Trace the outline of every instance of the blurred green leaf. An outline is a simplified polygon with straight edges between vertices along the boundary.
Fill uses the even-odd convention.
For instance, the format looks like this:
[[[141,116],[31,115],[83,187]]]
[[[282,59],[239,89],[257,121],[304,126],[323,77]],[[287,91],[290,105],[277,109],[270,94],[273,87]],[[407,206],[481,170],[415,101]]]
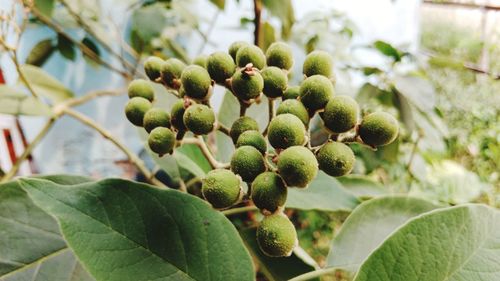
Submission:
[[[382,70],[376,67],[363,67],[362,70],[364,75],[369,76],[369,75],[378,74],[382,72]]]
[[[80,42],[94,52],[99,58],[100,55],[100,51],[97,45],[94,41],[94,40],[88,37],[86,37]]]
[[[69,60],[74,61],[76,57],[76,52],[75,47],[72,41],[68,40],[66,37],[59,35],[58,34],[58,38],[57,47],[61,55],[65,58]]]
[[[387,189],[380,183],[368,177],[361,175],[349,175],[345,176],[336,178],[342,185],[345,189],[360,198],[370,198],[380,196],[388,193]]]
[[[450,57],[440,56],[435,56],[437,57],[433,57],[429,58],[428,63],[435,67],[450,68],[457,70],[465,70],[465,67],[463,62],[456,59]]]
[[[161,33],[165,25],[167,19],[165,15],[164,8],[161,4],[158,3],[144,7],[135,10],[132,16],[132,29],[143,42],[147,44],[154,38],[160,36]]]
[[[52,39],[46,39],[39,42],[33,47],[28,56],[26,59],[25,63],[28,64],[38,66],[42,66],[50,57],[54,52],[55,48],[53,44]]]
[[[436,97],[435,90],[431,83],[427,80],[423,78],[416,76],[401,76],[397,75],[399,76],[394,77],[394,85],[397,90],[410,101],[412,105],[416,106],[420,110],[425,112],[428,111],[432,111],[436,103]]]
[[[223,99],[221,106],[219,107],[224,110],[219,110],[218,115],[218,122],[229,128],[230,128],[233,123],[239,116],[239,103],[232,93],[226,90],[224,94]],[[235,148],[231,138],[222,133],[218,131],[216,133],[217,148],[217,152],[216,157],[221,161],[225,162],[229,162]]]
[[[73,92],[67,88],[60,82],[55,78],[40,68],[32,65],[21,65],[20,70],[24,75],[36,93],[42,96],[47,98],[54,103],[58,103],[63,101],[74,96]]]
[[[276,41],[276,37],[274,27],[267,21],[262,24],[263,40],[263,50],[267,50],[267,49],[272,43]]]
[[[305,47],[306,53],[309,53],[315,50],[316,48],[316,46],[319,41],[320,37],[318,35],[314,35],[306,42]]]
[[[214,4],[216,6],[221,10],[224,10],[225,6],[225,0],[210,0],[210,2]]]
[[[35,8],[39,10],[42,14],[50,18],[55,7],[55,0],[34,0],[34,4]]]
[[[374,47],[383,54],[394,59],[395,63],[401,61],[402,55],[402,53],[397,49],[390,44],[386,42],[378,40],[373,43]]]
[[[22,115],[45,116],[50,116],[52,113],[51,109],[45,104],[38,99],[32,96],[27,95],[15,88],[5,85],[0,85],[0,113],[12,115]]]
[[[282,35],[283,39],[287,39],[290,35],[292,27],[295,21],[295,15],[293,5],[291,0],[263,0],[263,4],[265,8],[269,10],[272,15],[277,17],[281,20],[282,26]]]

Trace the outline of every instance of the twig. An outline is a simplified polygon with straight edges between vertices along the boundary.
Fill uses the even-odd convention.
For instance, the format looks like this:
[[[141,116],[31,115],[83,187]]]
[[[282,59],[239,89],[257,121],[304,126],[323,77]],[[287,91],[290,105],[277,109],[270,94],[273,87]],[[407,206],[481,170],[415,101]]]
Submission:
[[[268,99],[268,123],[263,133],[264,136],[266,136],[268,131],[269,125],[271,121],[275,116],[276,115],[275,110],[274,103],[274,99]]]
[[[230,129],[222,124],[220,123],[218,123],[218,125],[217,130],[228,136],[230,136]]]
[[[83,104],[92,100],[99,97],[106,96],[118,96],[122,95],[127,91],[124,89],[116,89],[114,90],[108,90],[94,91],[87,94],[83,96],[77,97],[70,99],[65,102],[66,106],[70,107],[74,107]]]
[[[242,207],[225,210],[220,213],[225,214],[223,215],[228,216],[241,213],[248,212],[258,211],[258,208],[255,206],[244,206],[246,207]]]
[[[458,2],[452,1],[454,2],[448,1],[444,1],[428,0],[424,0],[423,3],[426,4],[438,5],[447,6],[458,7],[472,9],[482,9],[487,10],[500,11],[500,6],[489,5],[481,4],[466,3]]]
[[[15,49],[12,53],[12,60],[14,63],[18,73],[19,77],[24,84],[25,84],[29,91],[34,97],[38,99],[40,98],[36,92],[34,90],[24,74],[21,70],[21,66],[19,64],[17,53],[17,52]]]
[[[332,274],[336,272],[336,271],[340,269],[335,267],[329,267],[331,268],[326,268],[313,271],[297,276],[289,280],[290,281],[303,281],[312,279],[318,277],[328,274]]]
[[[257,46],[262,47],[263,43],[261,31],[262,29],[261,18],[262,4],[262,0],[254,0],[254,44]]]
[[[210,34],[211,34],[215,26],[215,24],[217,21],[220,12],[221,11],[217,10],[214,16],[210,22],[209,26],[205,34],[202,33],[200,29],[200,35],[202,36],[203,40],[197,52],[198,55],[202,53],[204,49],[208,42]]]
[[[205,142],[201,136],[199,136],[195,138],[184,138],[182,141],[183,144],[194,144],[198,146],[205,157],[213,169],[227,168],[229,165],[225,163],[221,163],[217,161],[210,151],[208,147]]]

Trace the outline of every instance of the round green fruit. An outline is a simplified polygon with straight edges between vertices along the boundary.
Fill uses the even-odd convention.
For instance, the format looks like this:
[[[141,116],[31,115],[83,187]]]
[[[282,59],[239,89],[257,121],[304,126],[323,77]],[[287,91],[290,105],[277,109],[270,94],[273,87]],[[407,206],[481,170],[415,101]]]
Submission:
[[[251,186],[251,196],[252,200],[257,207],[262,210],[266,210],[272,213],[274,213],[277,209],[285,204],[287,196],[287,188],[283,180],[277,173],[273,172],[264,172],[257,176],[254,180]]]
[[[274,66],[282,69],[289,70],[293,65],[293,57],[292,50],[289,45],[282,42],[276,42],[271,44],[268,48],[266,52],[267,64],[269,66]]]
[[[203,100],[207,97],[212,81],[209,74],[206,69],[198,65],[190,65],[183,70],[181,76],[181,83],[186,95],[191,98],[197,100]]]
[[[331,77],[333,73],[333,60],[332,56],[328,53],[324,51],[314,51],[307,55],[303,65],[303,74],[308,77],[315,75],[321,75],[327,77]]]
[[[324,122],[325,127],[329,130],[334,133],[343,133],[348,131],[355,127],[358,121],[359,107],[356,101],[352,98],[348,96],[342,95],[340,96],[335,96],[326,104],[324,112],[320,115]]]
[[[265,139],[262,134],[258,131],[254,130],[248,130],[250,131],[245,131],[241,133],[237,140],[236,145],[237,148],[243,146],[253,146],[263,154],[265,154],[267,150],[267,144]]]
[[[148,133],[152,131],[154,129],[158,127],[162,127],[169,128],[171,124],[170,119],[170,114],[164,110],[159,108],[150,108],[152,109],[148,110],[144,116],[143,122],[143,126]]]
[[[267,97],[272,98],[276,98],[282,96],[288,85],[288,80],[287,76],[283,70],[277,67],[271,66],[269,67],[265,67],[261,72],[264,81],[264,85],[263,92]]]
[[[320,75],[314,75],[305,79],[302,83],[300,87],[300,100],[308,110],[311,113],[313,113],[324,108],[329,101],[334,95],[334,88],[332,83],[329,79],[324,76]]]
[[[247,46],[243,46],[237,51],[236,58],[237,65],[240,67],[245,67],[247,64],[252,63],[254,68],[261,69],[265,66],[266,62],[266,58],[262,50],[258,47],[254,45],[245,45]]]
[[[171,109],[171,123],[173,127],[179,131],[185,131],[186,127],[184,123],[183,118],[185,112],[184,101],[183,99],[178,99],[173,105]]]
[[[214,208],[219,209],[224,209],[232,206],[239,200],[241,192],[241,182],[240,178],[230,171],[225,169],[216,169],[207,173],[206,177],[202,181],[202,192],[203,196]]]
[[[215,120],[216,122],[214,111],[209,107],[205,105],[201,104],[193,104],[187,108],[184,114],[183,119],[184,124],[188,130],[192,132],[196,135],[202,135],[210,133],[214,128]]]
[[[232,125],[230,129],[230,135],[234,143],[236,144],[239,137],[243,132],[248,131],[259,131],[259,126],[257,122],[257,121],[250,117],[246,116],[242,116],[237,119]]]
[[[314,154],[308,149],[302,146],[292,146],[280,153],[278,157],[277,167],[279,173],[284,180],[287,186],[305,187],[316,177],[318,170],[318,163]]]
[[[170,58],[163,63],[161,69],[161,73],[162,81],[168,86],[172,88],[176,88],[179,87],[178,83],[180,83],[176,80],[180,79],[181,75],[183,71],[186,67],[186,64],[178,59],[174,58]]]
[[[292,99],[297,99],[300,95],[300,86],[290,86],[292,87],[288,87],[284,93],[282,98],[283,100]]]
[[[216,82],[220,84],[224,84],[227,79],[231,77],[235,72],[236,66],[231,56],[224,52],[215,52],[208,57],[207,62],[207,70],[211,78]]]
[[[233,42],[229,47],[228,52],[230,54],[234,61],[236,61],[236,56],[239,49],[245,46],[251,45],[249,43],[242,41],[235,41],[237,42]]]
[[[265,255],[272,257],[286,257],[291,255],[293,250],[298,243],[297,234],[294,226],[290,220],[282,213],[279,213],[264,217],[257,229],[256,236],[259,247]]]
[[[208,56],[204,55],[198,55],[193,59],[193,63],[194,65],[198,65],[204,68],[208,67],[207,66],[207,64]]]
[[[144,69],[147,75],[151,81],[156,81],[156,79],[160,77],[160,74],[162,66],[164,62],[161,58],[155,56],[151,56],[145,61],[144,65]]]
[[[231,83],[233,91],[238,98],[242,100],[248,101],[248,100],[257,98],[263,90],[264,86],[264,82],[263,78],[260,73],[256,72],[252,72],[252,74],[248,74],[244,71],[237,70],[232,77]]]
[[[278,149],[282,149],[287,148],[291,146],[302,145],[306,142],[306,129],[304,125],[300,119],[296,116],[292,114],[286,113],[284,114],[280,114],[273,118],[269,124],[268,131],[268,138],[269,142],[274,148]]]
[[[231,170],[235,173],[240,175],[244,182],[252,182],[259,174],[263,173],[266,169],[264,159],[261,153],[257,149],[252,146],[242,146],[237,148],[232,157],[230,163]]]
[[[144,116],[148,110],[152,107],[152,105],[150,101],[144,98],[140,97],[132,97],[134,98],[130,99],[126,105],[125,109],[125,113],[128,120],[133,124],[140,127],[143,126],[143,120]]]
[[[336,177],[342,176],[350,173],[354,165],[355,157],[353,152],[350,147],[343,143],[337,142],[328,142],[320,148],[317,154],[317,159],[319,164],[319,168],[327,174],[331,176]]]
[[[306,127],[308,127],[310,118],[307,110],[303,104],[299,100],[291,99],[287,99],[289,100],[285,100],[278,106],[277,111],[277,115],[288,113],[292,114],[298,117]]]
[[[175,145],[175,134],[168,128],[162,127],[158,127],[153,129],[150,134],[148,138],[148,144],[151,150],[161,156],[168,153],[171,153]]]
[[[128,94],[129,98],[137,97],[141,97],[146,99],[150,101],[153,101],[155,96],[153,86],[147,81],[143,79],[135,79],[129,84],[128,89]]]
[[[399,130],[399,125],[397,120],[391,115],[387,113],[383,112],[374,112],[364,117],[359,128],[359,134],[363,142],[371,146],[381,146],[389,144],[393,142],[397,138]]]

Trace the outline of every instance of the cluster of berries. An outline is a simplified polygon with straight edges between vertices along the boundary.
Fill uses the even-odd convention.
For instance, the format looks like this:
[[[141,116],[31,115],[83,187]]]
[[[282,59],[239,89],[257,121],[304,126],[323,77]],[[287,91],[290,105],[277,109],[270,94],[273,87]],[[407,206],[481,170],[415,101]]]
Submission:
[[[171,153],[189,131],[196,136],[209,134],[218,127],[216,115],[208,102],[215,84],[226,87],[239,101],[243,109],[259,102],[263,93],[271,101],[281,100],[275,112],[263,134],[256,120],[242,113],[227,132],[236,148],[228,166],[213,168],[202,181],[202,195],[216,209],[226,209],[241,201],[243,197],[242,181],[248,184],[248,196],[265,216],[257,230],[258,245],[265,254],[277,257],[290,255],[297,242],[297,235],[293,224],[283,213],[288,187],[305,188],[316,176],[319,169],[334,177],[346,175],[352,170],[355,160],[354,152],[339,138],[339,134],[351,135],[348,139],[374,147],[389,144],[397,138],[399,125],[396,119],[385,112],[375,112],[358,119],[360,114],[357,102],[349,96],[334,95],[333,57],[323,51],[314,51],[307,56],[303,65],[303,73],[305,78],[299,86],[288,86],[288,72],[293,64],[292,49],[286,44],[281,42],[273,43],[265,53],[259,47],[243,42],[234,42],[227,52],[216,52],[210,55],[196,58],[191,66],[175,58],[166,60],[156,57],[149,57],[145,63],[145,71],[150,80],[177,91],[179,99],[171,108],[170,113],[163,109],[153,107],[154,91],[151,82],[139,79],[132,81],[127,89],[130,99],[125,110],[128,120],[136,126],[142,126],[149,134],[148,144],[152,151],[160,155]],[[332,136],[327,142],[318,147],[311,147],[308,130],[311,119],[317,113]],[[268,144],[275,149],[270,152]]]

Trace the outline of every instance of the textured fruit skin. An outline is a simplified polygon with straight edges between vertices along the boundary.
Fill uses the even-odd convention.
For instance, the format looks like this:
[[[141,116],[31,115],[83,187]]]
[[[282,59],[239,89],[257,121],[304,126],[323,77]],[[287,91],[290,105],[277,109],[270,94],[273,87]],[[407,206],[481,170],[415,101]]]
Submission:
[[[296,116],[292,114],[286,113],[285,114],[281,114],[272,119],[269,124],[268,131],[268,138],[269,142],[274,148],[278,149],[282,149],[287,148],[291,146],[302,145],[306,142],[306,129],[304,125],[300,119]]]
[[[272,98],[276,98],[282,96],[287,87],[288,81],[287,76],[283,70],[277,67],[272,66],[270,67],[265,67],[261,72],[264,81],[264,85],[263,92],[267,97]]]
[[[127,118],[130,122],[136,126],[142,127],[143,125],[143,120],[144,116],[148,110],[152,107],[152,105],[150,101],[144,98],[140,97],[133,97],[133,98],[129,100],[125,107],[125,113]]]
[[[202,181],[202,192],[203,196],[214,208],[219,209],[224,209],[232,206],[239,200],[241,191],[241,182],[240,178],[230,171],[225,169],[216,169],[207,173],[206,177]]]
[[[144,65],[144,69],[146,73],[146,74],[151,81],[155,81],[156,79],[160,77],[160,74],[162,66],[164,62],[161,58],[155,56],[151,56],[145,61]]]
[[[263,154],[265,154],[267,150],[267,143],[265,139],[262,134],[258,131],[254,130],[250,130],[244,132],[240,134],[236,143],[236,147],[247,146],[253,146]]]
[[[183,118],[185,111],[184,104],[184,100],[180,99],[179,98],[172,106],[170,116],[171,114],[171,123],[173,127],[179,131],[185,131],[186,127],[184,123]]]
[[[307,55],[303,65],[303,74],[309,77],[315,75],[322,75],[328,78],[332,76],[333,72],[333,60],[332,56],[328,53],[324,51],[314,51]]]
[[[224,52],[215,52],[208,57],[207,62],[206,68],[211,78],[216,82],[220,84],[224,83],[226,79],[230,78],[234,73],[236,66],[234,62],[232,57],[228,54]]]
[[[208,56],[204,55],[198,55],[193,59],[193,63],[194,65],[198,65],[206,69],[207,63]]]
[[[283,100],[292,99],[298,99],[298,98],[300,95],[300,86],[290,86],[292,87],[288,87],[284,93],[282,98]]]
[[[357,124],[359,111],[359,106],[355,100],[348,96],[342,95],[340,96],[335,96],[326,104],[324,112],[320,115],[324,122],[325,127],[330,131],[334,133],[341,133],[346,132],[352,129]]]
[[[250,45],[249,43],[242,41],[236,41],[231,44],[228,49],[228,53],[230,54],[234,61],[236,61],[236,57],[238,50],[242,47]]]
[[[259,131],[259,126],[257,122],[253,118],[246,116],[242,116],[237,119],[232,125],[230,129],[230,135],[235,145],[239,137],[243,132],[252,130],[255,131]]]
[[[260,69],[264,68],[266,64],[266,58],[262,50],[258,47],[254,45],[245,45],[247,46],[243,46],[237,51],[236,58],[236,62],[239,67],[245,67],[247,64],[252,63],[254,68]]]
[[[175,145],[175,134],[168,128],[162,127],[158,127],[153,129],[150,134],[148,138],[148,144],[151,150],[161,156],[168,153],[171,153]]]
[[[257,176],[254,180],[252,184],[251,195],[252,200],[257,207],[262,210],[266,210],[272,213],[285,204],[287,196],[287,188],[283,180],[277,173],[273,172],[264,172]]]
[[[264,218],[257,229],[256,237],[259,246],[263,253],[271,257],[285,257],[290,256],[293,250],[296,246],[298,244],[297,235],[295,228],[291,221],[283,214],[274,214]]]
[[[215,120],[215,115],[213,110],[209,107],[205,105],[201,104],[194,104],[187,108],[184,114],[183,119],[184,124],[188,130],[192,132],[196,135],[202,135],[210,133],[214,128]]]
[[[230,163],[231,170],[235,173],[240,175],[244,182],[251,182],[260,174],[266,170],[264,159],[261,153],[255,148],[251,146],[244,146],[237,148],[232,157]]]
[[[263,90],[264,86],[264,82],[263,78],[260,73],[256,72],[250,75],[244,72],[238,70],[233,74],[231,82],[233,91],[238,98],[242,100],[248,100],[253,99],[258,97]]]
[[[202,100],[206,98],[208,94],[209,89],[211,85],[211,78],[209,74],[206,69],[198,65],[190,65],[183,70],[181,77],[181,83],[186,95],[191,98],[197,100]]]
[[[152,109],[148,110],[144,116],[143,121],[143,126],[148,133],[149,133],[154,129],[158,127],[164,127],[169,128],[171,124],[170,119],[170,114],[164,110],[159,108],[150,108]]]
[[[342,176],[350,173],[354,165],[355,160],[355,156],[352,150],[346,144],[338,142],[332,142],[330,141],[323,145],[320,149],[317,154],[317,159],[319,164],[319,168],[327,174],[331,176],[336,177]]]
[[[290,99],[282,102],[278,107],[276,113],[278,115],[289,113],[294,115],[298,117],[306,127],[308,127],[310,119],[308,112],[304,105],[299,101],[294,99]]]
[[[316,177],[318,170],[318,163],[314,154],[308,149],[302,146],[291,146],[279,154],[277,165],[279,173],[284,180],[287,186],[301,187],[305,187]]]
[[[137,97],[141,97],[146,99],[150,101],[153,101],[155,96],[154,93],[154,89],[152,85],[147,81],[143,79],[136,79],[131,82],[130,83],[128,87],[128,94],[129,98]]]
[[[176,88],[178,86],[174,80],[180,79],[181,75],[183,71],[186,67],[186,64],[178,59],[174,58],[170,58],[163,63],[161,69],[161,73],[162,81],[168,86],[172,88]]]
[[[324,76],[318,75],[314,75],[305,79],[302,83],[300,87],[300,100],[308,110],[311,113],[313,113],[324,108],[329,101],[334,95],[334,88],[332,83],[329,79]]]
[[[389,144],[393,142],[397,138],[399,130],[399,125],[397,120],[391,115],[387,113],[383,112],[374,112],[364,117],[361,124],[359,128],[359,134],[363,142],[369,145],[374,146],[381,146]]]
[[[286,44],[282,42],[275,42],[270,45],[265,53],[267,61],[267,66],[275,66],[279,68],[289,70],[293,65],[293,58],[292,49]]]

